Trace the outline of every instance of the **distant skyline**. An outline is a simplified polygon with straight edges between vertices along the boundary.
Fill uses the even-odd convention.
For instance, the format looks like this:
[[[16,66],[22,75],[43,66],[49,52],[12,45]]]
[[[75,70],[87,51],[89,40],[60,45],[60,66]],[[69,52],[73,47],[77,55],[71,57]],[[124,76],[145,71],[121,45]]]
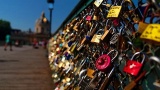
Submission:
[[[21,29],[22,31],[26,31],[30,29],[30,27],[33,32],[34,30],[35,24],[37,19],[41,17],[42,12],[44,12],[48,20],[49,18],[49,12],[47,0],[1,0],[0,7],[0,19],[8,21],[11,23],[11,27],[14,29]],[[55,0],[54,6],[53,6],[52,21],[52,33],[56,31],[61,24],[69,14],[74,8],[80,0]]]

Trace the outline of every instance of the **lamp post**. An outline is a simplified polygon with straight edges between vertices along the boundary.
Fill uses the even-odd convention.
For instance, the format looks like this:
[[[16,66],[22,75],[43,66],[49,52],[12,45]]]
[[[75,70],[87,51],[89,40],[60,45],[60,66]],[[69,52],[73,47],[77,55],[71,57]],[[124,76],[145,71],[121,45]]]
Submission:
[[[51,32],[52,28],[51,24],[52,26],[52,12],[53,8],[54,0],[47,0],[48,6],[49,4],[50,17],[50,26],[49,35],[49,39],[51,36]]]

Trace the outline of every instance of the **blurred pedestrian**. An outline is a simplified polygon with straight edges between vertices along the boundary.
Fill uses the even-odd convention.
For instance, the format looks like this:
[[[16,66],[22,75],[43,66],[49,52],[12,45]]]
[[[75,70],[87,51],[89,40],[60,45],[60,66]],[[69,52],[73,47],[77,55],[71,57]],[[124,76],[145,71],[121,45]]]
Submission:
[[[11,36],[10,34],[7,34],[5,38],[5,42],[4,49],[6,51],[9,44],[10,50],[11,51],[12,51],[12,47]]]

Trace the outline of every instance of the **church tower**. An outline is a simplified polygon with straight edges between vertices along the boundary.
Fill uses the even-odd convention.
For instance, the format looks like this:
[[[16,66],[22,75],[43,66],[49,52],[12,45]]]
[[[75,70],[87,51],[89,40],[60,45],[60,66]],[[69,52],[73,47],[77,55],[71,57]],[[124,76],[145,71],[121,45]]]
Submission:
[[[36,20],[35,31],[36,35],[37,34],[49,35],[50,26],[50,22],[48,20],[45,16],[45,14],[43,11],[40,18]]]

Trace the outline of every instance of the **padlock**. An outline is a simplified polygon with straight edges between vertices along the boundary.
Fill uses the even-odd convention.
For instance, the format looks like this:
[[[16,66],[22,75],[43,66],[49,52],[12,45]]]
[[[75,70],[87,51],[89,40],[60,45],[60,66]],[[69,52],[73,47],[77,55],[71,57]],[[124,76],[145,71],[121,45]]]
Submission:
[[[106,76],[101,84],[101,85],[98,90],[104,90],[106,86],[109,82],[109,81],[113,75],[116,67],[114,66],[109,72],[107,76]]]
[[[159,68],[160,64],[160,58],[156,56],[152,56],[150,57],[149,58],[149,63],[152,68],[151,68],[150,72],[151,70],[154,71],[154,75],[156,78],[154,79],[156,79],[153,83],[153,84],[156,88],[158,90],[160,89],[160,77],[159,79],[160,75],[159,77],[160,74],[157,72],[160,72],[156,70],[159,70],[160,66]],[[156,75],[155,76],[155,74],[156,74]]]
[[[110,39],[110,45],[118,45],[115,43],[117,43],[119,38],[119,34],[118,33],[114,33]]]
[[[78,75],[80,72],[82,68],[85,64],[87,60],[86,58],[81,61],[79,66],[77,66],[77,67],[74,73],[76,74],[74,75]]]
[[[79,18],[74,18],[70,23],[71,28],[73,28],[73,27],[77,21],[78,19]]]
[[[108,19],[106,22],[106,25],[104,29],[104,33],[101,38],[102,41],[104,41],[104,40],[108,42],[109,42],[110,39],[112,35],[111,32],[114,31],[115,28],[109,25],[109,24],[110,23]]]
[[[131,59],[127,61],[126,65],[124,66],[123,71],[134,76],[137,76],[139,73],[142,67],[145,60],[145,54],[141,52],[136,52],[132,57]],[[143,61],[139,62],[135,60],[134,59],[136,55],[141,55],[142,53],[143,57],[142,60]]]
[[[90,41],[91,39],[91,37],[87,35],[86,35],[81,42],[81,45],[83,45]]]
[[[91,26],[90,31],[88,31],[86,36],[82,39],[81,44],[82,45],[83,45],[90,41],[97,30],[98,23],[95,23]]]
[[[83,25],[84,18],[83,20],[84,16],[83,18],[76,22],[76,23],[73,28],[73,30],[78,31],[79,31],[81,25]]]
[[[96,72],[95,71],[94,76],[90,81],[88,85],[86,86],[84,90],[94,90],[99,83],[100,83],[101,79],[100,79],[102,75],[102,72]]]
[[[104,0],[95,0],[94,5],[97,7],[101,6],[100,5],[103,1]]]
[[[118,18],[121,11],[122,6],[113,6],[115,5],[111,6],[107,16],[107,18]]]
[[[75,43],[74,44],[70,50],[71,53],[73,53],[76,49],[78,43],[79,42]]]
[[[93,79],[94,77],[95,72],[96,74],[95,65],[93,61],[89,61],[89,64],[87,70],[87,76]]]
[[[132,18],[133,17],[132,19],[135,24],[139,23],[140,19],[141,20],[139,16],[137,14],[133,14]]]
[[[73,42],[74,41],[69,41],[68,43],[68,47],[71,47]]]
[[[113,25],[114,27],[118,27],[120,25],[119,21],[120,23],[119,18],[118,20],[117,18],[113,20]]]
[[[93,20],[98,21],[99,19],[99,15],[100,13],[99,8],[94,7],[95,9],[93,17]]]
[[[69,22],[66,26],[66,32],[70,32],[72,30],[71,27],[71,26]]]
[[[78,31],[79,31],[81,25],[82,26],[84,23],[84,21],[87,14],[85,15],[82,14],[85,12],[80,13],[80,16],[78,17],[79,21],[78,19],[76,23],[73,27],[73,30]]]
[[[79,75],[79,79],[82,79],[83,76],[86,75],[87,71],[87,69],[84,69],[80,71]]]
[[[124,32],[125,28],[121,28],[120,30],[120,34],[118,38],[118,40],[117,47],[120,52],[122,52],[128,49],[128,43],[127,43],[129,39],[128,38],[130,37],[125,34],[126,31],[125,30]],[[123,33],[124,33],[124,34],[123,35]]]
[[[129,4],[129,8],[130,10],[123,14],[125,15],[122,16],[127,16],[124,18],[129,18],[135,23],[137,23],[141,20],[142,16],[141,18],[141,14],[139,10],[139,9],[136,8],[132,0],[124,0],[125,2],[124,3],[128,4],[126,5],[122,8],[128,8],[128,7]],[[125,11],[125,10],[124,9],[124,11]],[[127,6],[127,7],[126,7],[126,6]]]
[[[90,76],[88,77],[93,78],[93,76],[94,78],[93,73],[96,71],[90,68],[87,68],[87,76]]]
[[[66,74],[70,72],[71,73],[73,71],[74,67],[74,63],[73,62],[69,62],[69,67],[66,71]]]
[[[91,21],[94,13],[94,10],[90,8],[89,7],[90,10],[87,16],[86,17],[86,21]]]
[[[147,17],[147,13],[149,9],[150,5],[150,3],[145,9],[144,13],[142,14],[145,16],[142,17],[142,21],[139,21],[138,31],[139,33],[143,33],[143,32],[146,28],[148,25],[148,23],[145,23],[145,18]]]
[[[100,23],[97,22],[93,23],[90,29],[89,34],[88,36],[90,37],[94,37],[93,36],[96,32],[99,26],[99,24]]]
[[[159,32],[160,26],[158,22],[157,24],[157,19],[158,17],[159,19],[160,15],[156,13],[152,13],[151,16],[150,20],[150,24],[148,24],[148,25],[145,29],[143,33],[141,34],[140,38],[145,41],[145,42],[154,44],[159,45],[160,45],[160,35],[159,37],[160,32],[160,30]],[[153,22],[154,21],[156,22]]]
[[[99,19],[98,15],[96,14],[99,12],[95,12],[94,17],[93,15],[93,20],[98,21]]]
[[[160,35],[159,37],[160,31],[159,32],[160,26],[160,24],[149,24],[142,34],[141,34],[140,38],[146,42],[153,44],[153,43],[157,45],[160,45]]]
[[[99,58],[96,60],[96,64],[95,65],[97,69],[101,71],[106,72],[106,71],[109,71],[109,69],[111,68],[112,65],[111,64],[113,61],[117,56],[118,55],[118,51],[117,50],[111,50],[108,54],[104,54],[100,56]],[[111,57],[112,55],[109,55],[114,53],[114,57]],[[115,53],[114,52],[115,52]]]
[[[134,35],[134,37],[132,41],[134,47],[137,52],[138,52],[143,49],[143,45],[144,45],[142,40],[140,38],[140,33],[136,32]]]
[[[101,29],[97,31],[96,34],[95,33],[91,40],[91,42],[96,43],[100,43],[100,40],[104,31],[105,30]]]

